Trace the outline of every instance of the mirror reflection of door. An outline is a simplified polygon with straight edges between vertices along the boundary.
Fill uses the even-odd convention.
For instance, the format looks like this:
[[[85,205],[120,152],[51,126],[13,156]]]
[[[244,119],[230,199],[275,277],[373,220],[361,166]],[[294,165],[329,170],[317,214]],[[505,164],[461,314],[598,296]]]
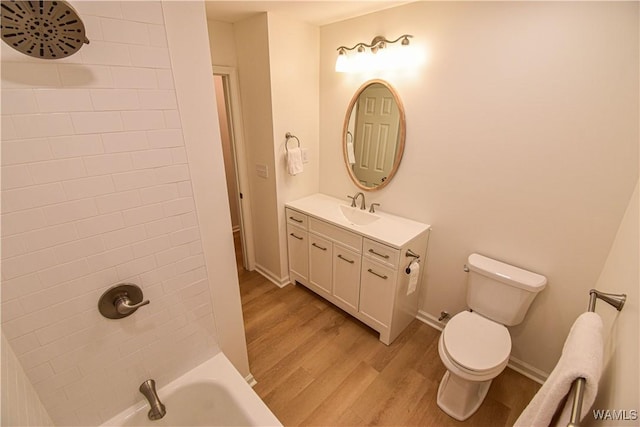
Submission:
[[[361,184],[369,188],[381,185],[386,179],[394,164],[397,146],[399,126],[399,109],[391,92],[381,84],[374,84],[369,86],[363,91],[358,100],[357,107],[355,137],[354,143],[355,163],[352,167],[354,172]]]

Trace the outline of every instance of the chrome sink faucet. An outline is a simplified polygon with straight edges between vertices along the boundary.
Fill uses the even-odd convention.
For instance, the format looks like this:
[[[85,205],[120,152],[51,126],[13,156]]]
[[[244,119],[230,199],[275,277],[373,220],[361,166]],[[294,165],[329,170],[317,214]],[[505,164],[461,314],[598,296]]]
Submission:
[[[151,408],[148,413],[148,418],[151,420],[156,420],[160,419],[165,416],[166,412],[165,406],[159,399],[155,386],[155,382],[153,379],[149,379],[140,384],[139,390],[147,399],[149,403]]]
[[[360,208],[361,210],[365,210],[366,208],[365,199],[365,195],[361,192],[359,192],[354,195],[356,196],[346,196],[351,199],[352,199],[351,207],[356,207],[356,201],[358,198],[358,197],[362,196],[362,198]]]

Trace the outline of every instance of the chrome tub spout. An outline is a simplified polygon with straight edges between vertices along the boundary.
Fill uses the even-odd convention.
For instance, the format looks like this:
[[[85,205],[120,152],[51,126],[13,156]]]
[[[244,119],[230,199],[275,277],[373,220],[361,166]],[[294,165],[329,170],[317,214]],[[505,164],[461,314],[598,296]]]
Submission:
[[[148,418],[151,420],[157,420],[163,418],[166,413],[166,409],[164,404],[160,400],[157,394],[155,385],[155,381],[153,379],[149,379],[140,384],[139,391],[145,396],[149,403],[151,408],[148,413]]]

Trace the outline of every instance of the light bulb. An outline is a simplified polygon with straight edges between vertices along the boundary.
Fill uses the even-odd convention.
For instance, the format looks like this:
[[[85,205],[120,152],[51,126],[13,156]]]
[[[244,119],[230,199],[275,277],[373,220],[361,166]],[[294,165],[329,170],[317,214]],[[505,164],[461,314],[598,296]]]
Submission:
[[[337,58],[335,66],[335,71],[338,72],[349,72],[350,61],[347,57],[346,53],[340,53]]]

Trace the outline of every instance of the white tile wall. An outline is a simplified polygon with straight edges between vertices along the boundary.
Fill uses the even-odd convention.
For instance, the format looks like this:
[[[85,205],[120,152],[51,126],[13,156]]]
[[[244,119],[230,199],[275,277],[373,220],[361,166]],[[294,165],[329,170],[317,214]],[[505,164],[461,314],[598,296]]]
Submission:
[[[2,330],[51,418],[57,425],[97,425],[139,399],[138,384],[151,376],[161,385],[218,351],[209,288],[209,278],[205,266],[170,64],[160,2],[73,2],[86,23],[91,42],[67,60],[45,61],[30,59],[2,45]],[[138,283],[152,303],[128,318],[116,321],[103,318],[96,309],[99,296],[109,287],[120,282]],[[3,363],[3,401],[7,401]],[[48,424],[33,417],[35,424]],[[17,396],[7,403],[16,403]]]
[[[35,379],[47,378],[52,373],[50,367],[45,367],[25,373],[16,356],[2,334],[1,376],[2,397],[1,425],[6,426],[54,426],[53,422],[40,400],[31,383]]]

